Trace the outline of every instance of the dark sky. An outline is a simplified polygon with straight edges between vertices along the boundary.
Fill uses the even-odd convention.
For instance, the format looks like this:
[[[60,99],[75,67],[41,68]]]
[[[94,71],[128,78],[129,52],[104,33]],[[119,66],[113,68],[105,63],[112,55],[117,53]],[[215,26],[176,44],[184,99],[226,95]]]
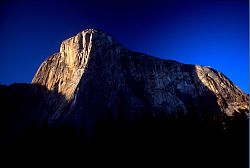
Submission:
[[[59,51],[60,42],[87,28],[100,28],[110,34],[130,49],[166,59],[173,59],[185,63],[207,65],[222,72],[244,91],[248,93],[248,40],[249,36],[248,27],[248,0],[149,0],[151,1],[143,0],[112,0],[101,1],[96,0],[78,1],[73,0],[67,1],[24,0],[14,1],[9,0],[0,2],[0,47],[1,51],[0,60],[0,83],[5,84],[9,84],[15,82],[31,82],[32,78],[42,61],[52,54]]]

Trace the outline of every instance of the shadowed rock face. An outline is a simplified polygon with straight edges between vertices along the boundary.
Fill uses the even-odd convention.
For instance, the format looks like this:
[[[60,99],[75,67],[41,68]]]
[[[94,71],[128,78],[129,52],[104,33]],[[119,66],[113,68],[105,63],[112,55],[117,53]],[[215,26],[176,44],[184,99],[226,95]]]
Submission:
[[[57,109],[50,113],[47,117],[49,124],[55,124],[65,122],[70,123],[78,128],[84,127],[91,131],[97,122],[111,116],[116,120],[122,115],[128,123],[132,123],[140,118],[146,110],[153,117],[161,115],[168,116],[177,116],[178,112],[185,116],[196,115],[200,120],[209,119],[218,119],[226,115],[230,116],[241,109],[248,111],[248,96],[245,94],[226,77],[221,73],[209,67],[205,67],[197,65],[190,65],[171,60],[165,60],[128,50],[109,35],[100,30],[88,29],[64,41],[63,41],[60,48],[60,52],[56,53],[43,62],[31,83],[38,84],[65,96],[65,100],[54,100],[53,109]]]
[[[58,157],[63,164],[72,156],[72,164],[78,159],[83,165],[84,154],[98,162],[98,157],[113,161],[120,158],[124,158],[123,163],[128,161],[131,156],[143,158],[142,163],[147,164],[148,160],[160,161],[167,167],[231,167],[244,168],[248,167],[248,116],[249,110],[248,103],[249,97],[245,94],[221,73],[209,67],[185,64],[170,60],[165,60],[128,50],[110,36],[102,31],[98,30],[88,29],[67,40],[63,41],[60,48],[60,52],[54,54],[44,61],[38,70],[31,84],[13,84],[9,86],[0,86],[0,102],[2,121],[4,128],[4,138],[7,156],[15,164],[14,154],[17,158],[23,157],[25,161],[33,157],[40,159],[37,163]],[[30,155],[23,155],[26,150]]]

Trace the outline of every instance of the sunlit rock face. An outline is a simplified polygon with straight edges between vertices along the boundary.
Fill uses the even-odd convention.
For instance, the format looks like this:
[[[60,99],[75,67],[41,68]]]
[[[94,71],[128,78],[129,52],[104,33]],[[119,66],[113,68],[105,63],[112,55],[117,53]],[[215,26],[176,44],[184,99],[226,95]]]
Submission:
[[[50,90],[54,90],[66,96],[67,101],[71,99],[76,88],[82,76],[87,65],[89,59],[89,55],[92,45],[92,34],[95,30],[90,30],[88,31],[84,31],[71,38],[66,40],[62,42],[59,53],[55,53],[43,62],[33,80],[32,83],[38,83],[45,86]]]
[[[203,84],[205,86],[213,93],[215,94],[216,98],[216,102],[217,102],[219,106],[221,111],[227,115],[232,116],[233,112],[236,112],[240,110],[238,109],[245,109],[249,110],[249,105],[248,100],[249,102],[249,97],[245,94],[235,85],[225,76],[222,73],[208,67],[204,67],[195,65],[197,75],[200,80]]]
[[[96,122],[110,117],[118,121],[121,116],[129,123],[132,123],[140,118],[145,112],[153,117],[162,115],[167,116],[178,116],[180,113],[185,116],[195,115],[201,119],[210,118],[218,118],[224,115],[231,115],[241,109],[248,110],[248,96],[245,94],[226,77],[221,73],[209,67],[205,67],[196,65],[190,65],[171,60],[165,60],[128,50],[109,35],[100,30],[88,29],[64,41],[63,41],[60,48],[60,52],[54,54],[44,61],[38,70],[32,82],[47,87],[48,89],[64,95],[66,99],[54,99],[53,108],[55,110],[47,114],[48,122],[52,124],[65,122],[70,123],[78,128],[83,127],[87,128],[87,131],[92,129]]]

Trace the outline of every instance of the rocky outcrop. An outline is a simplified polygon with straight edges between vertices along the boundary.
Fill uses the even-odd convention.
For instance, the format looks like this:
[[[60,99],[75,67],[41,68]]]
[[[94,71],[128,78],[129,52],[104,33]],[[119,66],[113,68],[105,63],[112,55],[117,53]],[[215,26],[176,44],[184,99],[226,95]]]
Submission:
[[[146,113],[153,117],[162,116],[172,116],[179,117],[177,115],[197,117],[201,120],[208,119],[214,120],[226,116],[232,116],[234,112],[238,112],[242,110],[248,111],[248,96],[244,93],[225,76],[221,73],[209,67],[185,64],[170,60],[165,60],[128,50],[122,45],[110,36],[101,30],[88,29],[62,42],[59,52],[54,54],[44,61],[38,70],[32,82],[64,96],[64,99],[58,99],[53,96],[46,101],[54,102],[50,104],[52,110],[46,113],[46,119],[50,125],[61,123],[70,123],[77,128],[85,127],[90,132],[98,121],[104,120],[108,117],[118,120],[122,116],[127,122],[127,124],[132,123],[137,120]]]
[[[248,167],[248,148],[249,142],[248,138],[249,130],[248,116],[249,110],[248,103],[249,97],[245,94],[221,73],[211,68],[197,65],[190,65],[171,60],[164,60],[140,53],[130,51],[103,31],[99,30],[88,29],[61,43],[60,52],[54,54],[44,61],[38,70],[31,84],[13,84],[9,86],[0,85],[1,122],[4,128],[2,132],[4,142],[1,149],[7,158],[9,164],[10,158],[15,164],[15,156],[18,161],[37,160],[38,164],[48,160],[55,160],[57,165],[61,161],[69,161],[71,165],[77,160],[84,165],[88,160],[92,164],[99,160],[109,161],[113,163],[116,159],[122,159],[122,164],[130,160],[131,155],[136,160],[142,157],[141,163],[147,164],[148,160],[171,167],[232,167],[243,168]]]

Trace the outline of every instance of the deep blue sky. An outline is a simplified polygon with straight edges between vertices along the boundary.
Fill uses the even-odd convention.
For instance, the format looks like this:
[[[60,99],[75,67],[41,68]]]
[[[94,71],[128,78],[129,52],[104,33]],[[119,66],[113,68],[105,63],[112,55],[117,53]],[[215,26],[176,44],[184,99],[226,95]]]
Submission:
[[[99,1],[95,0],[81,1],[82,2],[73,0],[67,1],[24,0],[14,1],[9,0],[0,2],[0,47],[1,51],[0,60],[0,83],[5,84],[9,84],[15,82],[30,82],[37,69],[44,59],[50,55],[58,51],[61,41],[66,39],[87,28],[100,28],[110,34],[130,49],[166,59],[173,59],[185,63],[207,65],[222,72],[244,91],[248,92],[249,83],[248,78],[248,40],[249,36],[248,27],[248,0],[164,0],[160,1],[156,0],[117,0]]]

